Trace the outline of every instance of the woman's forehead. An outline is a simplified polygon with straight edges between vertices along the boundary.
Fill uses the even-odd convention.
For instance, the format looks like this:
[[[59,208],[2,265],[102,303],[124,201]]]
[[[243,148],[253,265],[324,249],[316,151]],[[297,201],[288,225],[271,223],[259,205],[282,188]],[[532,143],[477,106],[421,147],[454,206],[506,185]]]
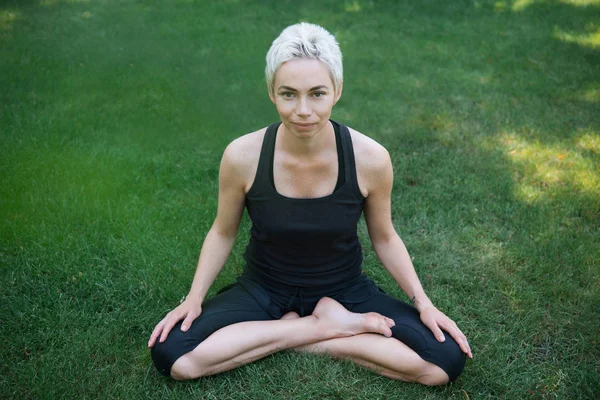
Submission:
[[[277,71],[275,78],[275,90],[281,86],[285,86],[299,90],[308,90],[315,87],[322,86],[329,88],[333,88],[333,83],[327,65],[320,61],[312,59],[293,59],[282,64]]]

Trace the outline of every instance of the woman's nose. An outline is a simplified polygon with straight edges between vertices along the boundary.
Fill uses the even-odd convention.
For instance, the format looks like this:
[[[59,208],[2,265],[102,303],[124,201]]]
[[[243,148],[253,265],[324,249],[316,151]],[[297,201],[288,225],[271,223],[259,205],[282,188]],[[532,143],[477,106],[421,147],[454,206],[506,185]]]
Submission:
[[[313,113],[309,105],[307,100],[301,98],[298,103],[296,110],[296,114],[299,116],[309,116]]]

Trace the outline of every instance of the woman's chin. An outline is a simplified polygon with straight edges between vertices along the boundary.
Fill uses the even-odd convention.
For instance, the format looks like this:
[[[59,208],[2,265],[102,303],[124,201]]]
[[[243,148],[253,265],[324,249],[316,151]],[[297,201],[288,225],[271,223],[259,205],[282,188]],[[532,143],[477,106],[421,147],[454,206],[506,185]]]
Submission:
[[[310,139],[316,136],[324,127],[317,123],[311,124],[302,125],[294,123],[288,123],[290,124],[285,124],[286,130],[291,133],[296,137],[302,139]]]

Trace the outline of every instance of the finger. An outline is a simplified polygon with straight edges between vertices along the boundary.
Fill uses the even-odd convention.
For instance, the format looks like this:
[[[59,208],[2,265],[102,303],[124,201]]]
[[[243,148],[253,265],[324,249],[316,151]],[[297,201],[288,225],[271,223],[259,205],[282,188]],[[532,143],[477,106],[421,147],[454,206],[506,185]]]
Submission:
[[[393,319],[385,317],[385,320],[387,324],[390,328],[395,326],[395,321]]]
[[[166,322],[159,340],[161,343],[165,341],[169,333],[174,326],[181,318],[172,317]]]
[[[472,359],[473,357],[471,349],[467,339],[463,334],[463,340],[465,347],[466,348],[462,351],[465,351],[465,355],[466,353],[468,357]]]
[[[429,327],[433,334],[437,341],[438,340],[440,342],[445,342],[445,336],[441,329],[439,328],[437,324],[432,325],[434,326],[429,326]]]
[[[152,333],[148,343],[148,347],[152,347],[155,343],[157,338],[160,334],[163,328],[164,323],[164,319],[157,324]]]
[[[200,316],[201,312],[201,308],[196,310],[193,309],[189,311],[185,319],[182,324],[181,329],[181,330],[185,332],[186,331],[190,328],[194,320]]]
[[[439,342],[443,342],[445,341],[445,337],[439,325],[437,321],[435,320],[426,319],[422,321],[432,332],[434,336]]]
[[[459,331],[460,333],[459,340],[457,340],[459,346],[464,353],[470,358],[472,358],[472,354],[470,346],[466,337],[463,333]]]
[[[460,340],[459,345],[461,349],[469,358],[473,358],[471,350],[468,342],[465,336]]]
[[[466,337],[458,327],[453,322],[453,326],[448,329],[447,330],[457,343],[463,352],[469,356],[469,358],[472,358],[472,353],[468,341]]]
[[[181,331],[185,332],[188,330],[192,323],[195,318],[195,317],[189,314],[188,314],[186,318],[184,320],[181,326]]]
[[[473,357],[471,354],[471,350],[469,347],[469,343],[467,342],[467,338],[463,336],[463,337],[456,339],[455,337],[454,339],[462,351],[464,353],[470,357],[470,358],[474,358]]]

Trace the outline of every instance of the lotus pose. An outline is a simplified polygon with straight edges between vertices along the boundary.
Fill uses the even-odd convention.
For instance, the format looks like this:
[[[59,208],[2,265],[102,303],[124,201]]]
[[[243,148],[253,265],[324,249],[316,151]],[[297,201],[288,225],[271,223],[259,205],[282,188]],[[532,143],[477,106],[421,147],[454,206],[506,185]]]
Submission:
[[[306,23],[287,27],[273,43],[267,55],[266,78],[270,98],[276,107],[281,121],[236,139],[226,148],[220,165],[218,207],[216,218],[204,241],[192,285],[187,298],[157,324],[148,342],[156,368],[163,374],[179,380],[196,378],[226,371],[284,349],[327,354],[333,357],[348,359],[390,378],[430,385],[443,385],[459,376],[471,351],[466,338],[453,321],[435,307],[424,292],[405,246],[395,230],[391,217],[392,165],[387,150],[369,137],[330,119],[332,109],[342,94],[342,56],[336,39],[322,27]],[[387,295],[362,273],[363,256],[357,233],[357,224],[363,211],[374,250],[381,263],[412,301],[414,306]],[[205,295],[229,256],[245,207],[252,221],[251,237],[244,254],[245,268],[238,280],[205,302]]]

